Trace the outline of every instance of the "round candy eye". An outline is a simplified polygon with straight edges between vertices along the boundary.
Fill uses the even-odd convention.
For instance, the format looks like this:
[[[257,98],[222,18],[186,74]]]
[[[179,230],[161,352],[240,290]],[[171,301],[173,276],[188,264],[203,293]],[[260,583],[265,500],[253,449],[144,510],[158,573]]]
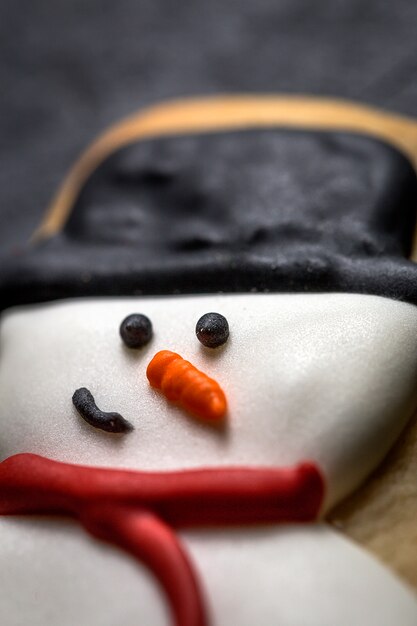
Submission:
[[[126,317],[122,322],[120,326],[120,335],[126,346],[130,348],[140,348],[146,345],[151,340],[153,332],[152,324],[148,317],[142,314],[135,313]]]
[[[227,340],[229,336],[229,326],[225,317],[219,313],[211,312],[203,315],[198,321],[196,327],[196,334],[199,341],[205,346],[211,348],[216,348],[224,344]]]

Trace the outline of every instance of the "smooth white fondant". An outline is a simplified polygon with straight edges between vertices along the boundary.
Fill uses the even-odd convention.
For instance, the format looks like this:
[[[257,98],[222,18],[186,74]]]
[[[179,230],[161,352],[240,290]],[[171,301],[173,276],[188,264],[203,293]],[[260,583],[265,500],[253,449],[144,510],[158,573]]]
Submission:
[[[317,461],[325,473],[328,489],[325,509],[357,486],[385,455],[417,403],[417,307],[378,297],[341,294],[303,295],[276,295],[272,294],[78,300],[6,311],[0,328],[1,459],[18,452],[32,452],[69,462],[143,469],[162,469],[225,465],[288,465],[306,458]],[[417,605],[412,593],[374,559],[323,525],[303,527],[181,533],[206,589],[213,626],[276,626],[392,625],[413,626],[417,621]],[[153,578],[131,558],[97,542],[68,522],[0,518],[0,623],[11,626],[51,624],[89,626],[148,624],[163,626],[170,624],[166,605]],[[160,349],[174,350],[221,383],[229,400],[228,427],[224,433],[197,422],[149,387],[144,371],[151,358]],[[72,392],[81,385],[90,388],[102,410],[117,410],[136,427],[133,433],[119,437],[94,430],[79,417],[71,403]],[[201,315],[210,311],[221,312],[229,321],[231,336],[226,346],[213,352],[200,345],[195,336],[195,324]],[[126,349],[117,332],[122,319],[131,312],[144,312],[153,321],[155,337],[141,352]]]
[[[212,626],[278,626],[394,626],[416,626],[417,604],[412,594],[374,559],[326,526],[317,524],[312,526],[210,532],[206,531],[180,533],[202,577]],[[4,626],[75,626],[135,626],[139,625],[172,626],[167,605],[154,580],[141,565],[136,563],[122,552],[92,540],[74,524],[34,519],[4,519],[0,520],[0,623]]]
[[[163,469],[240,464],[276,466],[292,464],[304,459],[317,461],[324,471],[328,487],[326,508],[355,488],[384,456],[415,408],[417,400],[417,307],[379,297],[343,294],[299,295],[239,295],[78,300],[12,310],[4,315],[0,335],[1,459],[24,450],[59,460],[85,464],[145,469]],[[161,348],[176,351],[220,383],[229,399],[228,427],[224,433],[198,422],[150,388],[145,372],[150,359]],[[73,392],[82,385],[90,389],[101,409],[118,411],[136,427],[132,434],[115,436],[92,428],[79,417],[71,402]],[[224,347],[214,351],[203,347],[195,337],[195,324],[202,314],[211,311],[221,312],[229,321],[231,337]],[[151,318],[156,336],[146,348],[138,351],[125,348],[119,336],[119,325],[126,314],[139,311]]]

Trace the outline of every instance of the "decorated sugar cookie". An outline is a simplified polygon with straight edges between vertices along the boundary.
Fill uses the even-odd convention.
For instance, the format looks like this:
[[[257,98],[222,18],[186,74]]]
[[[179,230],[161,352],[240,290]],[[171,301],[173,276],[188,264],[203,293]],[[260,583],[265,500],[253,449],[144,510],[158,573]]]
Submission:
[[[388,117],[351,106],[336,108],[333,122],[324,121],[330,104],[241,99],[176,103],[144,113],[109,132],[89,150],[73,170],[31,246],[0,269],[0,288],[5,309],[1,326],[0,386],[2,427],[0,477],[0,569],[9,572],[1,581],[0,621],[13,614],[15,623],[103,624],[110,623],[192,626],[319,625],[417,623],[417,605],[412,590],[369,554],[323,521],[331,508],[355,491],[381,462],[413,414],[417,404],[417,268],[411,260],[417,189],[410,144],[392,139]],[[290,116],[298,108],[297,124]]]

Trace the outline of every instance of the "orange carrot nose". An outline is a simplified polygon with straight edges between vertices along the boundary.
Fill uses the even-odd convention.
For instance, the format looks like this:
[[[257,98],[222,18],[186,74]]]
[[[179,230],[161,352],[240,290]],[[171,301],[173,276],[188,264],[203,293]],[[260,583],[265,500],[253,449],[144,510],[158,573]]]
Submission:
[[[146,374],[151,386],[162,391],[168,400],[179,403],[183,408],[201,419],[218,422],[224,417],[227,407],[226,397],[223,391],[216,381],[210,378],[176,353],[166,350],[157,353],[149,363]]]

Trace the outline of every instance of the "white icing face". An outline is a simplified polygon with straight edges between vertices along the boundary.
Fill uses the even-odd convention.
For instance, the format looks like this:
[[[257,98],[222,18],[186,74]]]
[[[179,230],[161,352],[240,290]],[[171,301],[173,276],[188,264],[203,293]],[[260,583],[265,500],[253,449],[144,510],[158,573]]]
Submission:
[[[385,455],[417,404],[417,307],[379,297],[343,294],[298,295],[250,294],[146,298],[97,298],[26,307],[6,312],[1,327],[0,389],[2,434],[0,441],[1,459],[18,452],[32,452],[59,460],[84,464],[145,469],[172,469],[207,466],[279,466],[293,464],[305,459],[316,461],[325,473],[328,490],[325,509],[357,486]],[[175,351],[220,383],[228,399],[227,429],[223,432],[201,423],[172,404],[147,383],[146,367],[157,351],[164,349]],[[72,394],[78,387],[88,387],[102,410],[119,412],[136,427],[132,433],[117,436],[94,429],[82,420],[72,405]],[[221,348],[214,350],[202,347],[195,335],[195,324],[202,314],[212,311],[223,314],[230,324],[230,340]],[[149,345],[140,350],[130,350],[121,343],[118,326],[127,315],[134,312],[145,313],[153,322],[154,336]]]

